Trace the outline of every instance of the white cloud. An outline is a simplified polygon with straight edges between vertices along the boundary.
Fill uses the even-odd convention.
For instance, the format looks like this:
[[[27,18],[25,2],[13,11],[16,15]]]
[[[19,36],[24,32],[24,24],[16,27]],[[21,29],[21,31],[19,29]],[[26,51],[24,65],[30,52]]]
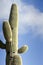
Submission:
[[[40,10],[35,8],[33,5],[23,5],[21,10],[20,11],[20,16],[19,14],[20,19],[18,20],[20,20],[19,25],[19,29],[20,33],[28,33],[29,32],[29,28],[30,26],[32,30],[34,34],[34,35],[43,34],[43,12],[40,12]]]
[[[29,31],[29,25],[33,31],[34,32],[36,33],[34,34],[43,34],[43,12],[40,12],[40,10],[35,8],[33,5],[27,5],[23,3],[19,0],[15,0],[14,3],[16,3],[18,5],[19,11],[18,9],[19,15],[19,33],[22,34],[30,32]],[[0,18],[5,18],[5,19],[9,17],[10,7],[12,3],[12,1],[10,0],[1,0],[0,3]]]

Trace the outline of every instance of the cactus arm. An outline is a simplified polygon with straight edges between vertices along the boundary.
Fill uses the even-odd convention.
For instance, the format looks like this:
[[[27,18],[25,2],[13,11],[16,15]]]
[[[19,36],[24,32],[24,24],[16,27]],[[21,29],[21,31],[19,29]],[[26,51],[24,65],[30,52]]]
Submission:
[[[13,58],[13,60],[12,65],[22,65],[22,59],[20,55],[15,55]]]
[[[12,33],[11,28],[9,22],[5,21],[3,23],[3,33],[5,38],[7,42],[11,42],[12,40]]]
[[[21,56],[17,54],[18,55],[14,55],[14,57],[10,57],[8,54],[6,57],[6,65],[22,65],[22,60]]]
[[[18,50],[18,17],[17,8],[16,4],[12,4],[11,10],[10,14],[9,21],[12,31],[12,43],[13,47],[12,47],[15,52]]]
[[[0,48],[2,49],[6,49],[6,44],[4,44],[0,39]]]
[[[26,45],[24,45],[24,46],[19,49],[18,48],[18,53],[23,53],[27,51],[28,50],[28,46]]]

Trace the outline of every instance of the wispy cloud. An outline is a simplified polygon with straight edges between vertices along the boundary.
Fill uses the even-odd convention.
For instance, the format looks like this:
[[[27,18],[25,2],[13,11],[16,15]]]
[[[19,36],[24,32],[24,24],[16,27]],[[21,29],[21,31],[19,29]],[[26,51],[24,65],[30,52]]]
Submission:
[[[14,0],[16,1],[11,0],[13,1],[9,0],[1,0],[0,3],[0,18],[6,18],[4,19],[8,18],[7,19],[9,18],[10,9],[11,5],[13,2],[17,4],[18,5],[19,19],[19,33],[22,34],[30,32],[29,31],[30,26],[32,30],[35,34],[43,34],[43,12],[40,12],[40,10],[35,8],[33,5],[27,5],[20,1],[21,0]]]
[[[23,5],[21,10],[20,14],[19,18],[20,16],[20,22],[18,23],[20,23],[19,27],[20,25],[19,29],[20,27],[20,32],[23,33],[28,33],[29,31],[29,27],[31,27],[31,28],[35,34],[37,33],[38,34],[42,34],[43,32],[43,12],[40,12],[40,10],[35,8],[33,5]]]

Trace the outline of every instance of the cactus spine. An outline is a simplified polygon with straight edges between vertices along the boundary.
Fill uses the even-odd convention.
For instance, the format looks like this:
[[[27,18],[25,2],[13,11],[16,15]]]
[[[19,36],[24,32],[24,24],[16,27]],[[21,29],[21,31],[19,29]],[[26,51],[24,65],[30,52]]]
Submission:
[[[12,4],[11,9],[9,20],[7,23],[7,21],[3,22],[3,31],[6,42],[6,44],[2,44],[4,43],[0,40],[0,48],[5,49],[6,49],[6,65],[22,65],[22,59],[20,55],[18,54],[23,53],[26,51],[27,51],[28,47],[29,46],[25,45],[19,49],[18,48],[18,14],[17,5],[16,4]]]

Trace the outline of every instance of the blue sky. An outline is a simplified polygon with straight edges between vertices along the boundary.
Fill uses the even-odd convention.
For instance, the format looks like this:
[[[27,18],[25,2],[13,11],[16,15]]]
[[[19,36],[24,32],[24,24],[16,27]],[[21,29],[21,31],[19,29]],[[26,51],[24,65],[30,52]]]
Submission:
[[[18,0],[12,1],[14,0],[10,1],[12,0],[1,0],[0,3],[0,38],[4,43],[5,41],[2,30],[2,25],[3,21],[8,19],[9,18],[10,8],[12,3],[15,2],[18,6],[19,20],[18,24],[19,22],[19,30],[18,28],[19,32],[18,38],[20,39],[18,41],[19,45],[18,43],[19,47],[20,47],[26,44],[28,45],[29,49],[27,52],[28,53],[21,54],[23,61],[23,65],[43,65],[43,0]],[[5,65],[5,58],[6,54],[5,50],[1,50],[0,48],[0,65]]]
[[[24,2],[29,5],[30,4],[34,5],[36,8],[41,9],[39,10],[43,12],[43,0],[21,0]]]

